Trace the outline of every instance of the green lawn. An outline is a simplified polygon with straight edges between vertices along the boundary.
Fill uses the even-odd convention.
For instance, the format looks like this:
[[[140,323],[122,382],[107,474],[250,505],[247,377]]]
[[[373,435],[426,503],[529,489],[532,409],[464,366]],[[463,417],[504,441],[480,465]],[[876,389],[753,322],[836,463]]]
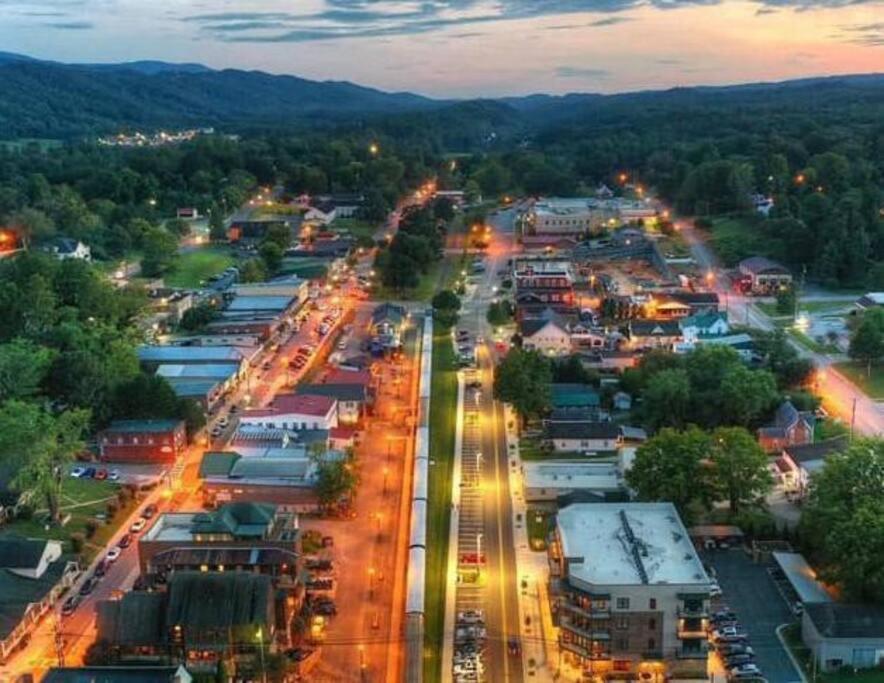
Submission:
[[[400,291],[381,285],[372,294],[372,299],[379,301],[429,301],[437,291],[441,274],[443,273],[444,260],[435,262],[430,266],[427,273],[420,274],[419,282],[416,287]]]
[[[879,365],[872,365],[870,377],[867,373],[867,367],[863,363],[845,362],[841,363],[837,363],[834,367],[870,397],[874,399],[884,399],[884,369]]]
[[[227,247],[213,247],[209,246],[179,255],[173,269],[164,278],[165,284],[172,287],[193,288],[199,287],[200,283],[221,272],[235,262]]]
[[[377,223],[357,218],[341,218],[334,221],[331,226],[334,230],[341,232],[348,231],[354,238],[366,237],[373,238],[379,227]]]
[[[526,518],[527,528],[530,546],[533,551],[544,551],[546,548],[546,541],[547,535],[550,529],[551,520],[554,515],[550,512],[536,509],[528,509],[526,512]]]
[[[425,655],[424,673],[427,681],[439,681],[441,674],[441,650],[444,619],[450,509],[457,401],[456,359],[450,340],[450,328],[436,325],[434,329],[429,435],[430,468],[428,498],[425,625]]]
[[[850,307],[854,300],[853,298],[840,301],[807,301],[799,302],[799,312],[814,313],[824,313],[844,310]],[[778,311],[775,302],[760,302],[755,304],[762,312],[771,317],[792,317],[792,313],[782,313]]]
[[[803,643],[800,633],[801,629],[800,624],[791,624],[783,629],[782,634],[787,646],[801,666],[808,678],[819,683],[884,683],[884,671],[877,669],[865,670],[855,673],[847,669],[841,672],[823,673],[813,670],[810,650]]]
[[[721,217],[713,219],[712,226],[712,246],[725,265],[733,266],[743,259],[755,255],[770,255],[770,250],[767,241],[761,235],[751,219],[737,216],[733,217]]]
[[[18,519],[4,526],[0,534],[13,534],[30,538],[44,538],[65,541],[68,551],[71,533],[85,533],[87,520],[92,519],[106,511],[108,499],[115,499],[119,489],[118,485],[111,482],[69,478],[64,481],[62,492],[62,516],[71,515],[64,527],[46,527],[44,514],[36,512],[31,519]],[[127,508],[118,512],[109,524],[100,524],[94,537],[86,541],[84,555],[87,562],[93,558],[106,546],[107,542],[126,518],[132,507],[132,502]],[[38,508],[42,504],[36,500]]]

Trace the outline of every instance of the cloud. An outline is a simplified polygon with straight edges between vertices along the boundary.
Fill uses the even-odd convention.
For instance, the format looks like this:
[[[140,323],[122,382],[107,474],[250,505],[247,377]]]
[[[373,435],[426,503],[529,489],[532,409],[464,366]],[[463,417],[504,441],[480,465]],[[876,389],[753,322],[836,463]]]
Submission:
[[[560,66],[555,69],[555,76],[562,78],[568,78],[602,80],[607,78],[612,74],[608,71],[600,68],[588,68],[568,66]]]
[[[594,27],[601,27],[614,25],[632,21],[634,20],[630,17],[618,16],[604,18],[588,23],[587,26]]]
[[[425,34],[450,29],[462,29],[455,37],[462,37],[474,28],[488,23],[549,17],[564,17],[590,13],[612,14],[584,24],[572,22],[548,26],[545,30],[566,30],[583,26],[596,27],[612,26],[632,19],[618,14],[637,7],[647,6],[663,9],[676,9],[684,7],[719,4],[725,0],[326,0],[318,11],[306,13],[270,11],[238,11],[195,14],[181,20],[198,24],[204,33],[223,41],[267,43],[278,42],[306,42]],[[759,14],[768,14],[787,7],[803,10],[819,7],[837,7],[876,1],[872,0],[760,0]]]
[[[51,28],[63,30],[86,30],[94,28],[95,24],[87,21],[63,21],[61,22],[48,22],[43,25]]]
[[[875,47],[884,46],[884,22],[876,22],[874,23],[847,25],[839,26],[841,34],[836,34],[833,38],[852,44],[870,47]]]
[[[756,10],[755,15],[760,16],[766,15],[775,14],[779,12],[779,10],[774,8],[768,7],[761,7]]]

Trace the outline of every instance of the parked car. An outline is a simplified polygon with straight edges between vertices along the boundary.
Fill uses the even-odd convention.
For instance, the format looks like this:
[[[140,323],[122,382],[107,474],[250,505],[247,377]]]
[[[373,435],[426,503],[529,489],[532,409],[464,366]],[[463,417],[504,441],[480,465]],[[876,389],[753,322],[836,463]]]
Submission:
[[[730,670],[731,674],[744,673],[749,674],[753,674],[759,676],[761,675],[761,671],[758,666],[753,663],[746,663],[731,668]]]
[[[132,539],[131,534],[127,533],[122,536],[118,544],[120,548],[124,549],[131,545]]]
[[[736,654],[744,654],[755,655],[754,651],[752,647],[744,643],[723,643],[717,646],[717,649],[720,654],[725,657]]]
[[[739,654],[734,654],[728,655],[725,659],[726,665],[729,667],[733,667],[744,664],[753,662],[754,656],[747,653],[741,653]]]
[[[61,610],[62,616],[70,616],[75,610],[78,605],[79,605],[80,599],[78,595],[71,595],[63,604]]]
[[[94,477],[97,480],[106,480],[108,477],[108,472],[105,468],[101,468],[96,470]]]
[[[156,504],[150,504],[146,506],[141,515],[143,519],[149,520],[157,514],[158,508]]]
[[[138,518],[130,527],[130,533],[139,533],[146,527],[147,521],[143,518]]]
[[[96,566],[95,572],[95,576],[99,577],[103,577],[106,573],[110,566],[110,563],[105,559],[99,562]]]
[[[116,561],[120,557],[121,553],[121,548],[118,546],[110,549],[107,553],[105,558],[107,562],[112,563]]]
[[[70,476],[74,478],[80,478],[84,477],[87,468],[78,466],[73,468],[72,468],[70,472]]]
[[[83,475],[83,478],[92,478],[95,476],[96,472],[96,468],[94,467],[88,467],[85,471]]]
[[[466,610],[457,613],[457,624],[480,624],[484,623],[484,614],[482,610]]]
[[[79,593],[80,597],[85,597],[91,594],[94,590],[98,582],[98,579],[94,577],[89,577],[85,581],[80,588]]]
[[[121,475],[120,474],[119,470],[113,469],[108,472],[107,480],[112,481],[117,481],[119,480]]]
[[[732,635],[726,634],[719,634],[713,633],[712,639],[716,644],[723,643],[742,643],[746,641],[747,637],[745,633],[737,633]]]

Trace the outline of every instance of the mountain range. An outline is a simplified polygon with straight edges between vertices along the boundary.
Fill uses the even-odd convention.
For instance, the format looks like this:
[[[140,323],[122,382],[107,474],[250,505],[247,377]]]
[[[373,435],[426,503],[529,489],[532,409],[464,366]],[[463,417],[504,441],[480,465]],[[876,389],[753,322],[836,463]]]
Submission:
[[[848,92],[852,97],[880,97],[884,90],[884,74],[841,76],[733,86],[683,88],[612,95],[574,93],[562,96],[536,95],[469,102],[433,99],[406,92],[391,93],[342,81],[313,81],[293,76],[232,69],[217,70],[195,63],[174,64],[161,61],[137,61],[114,64],[66,64],[0,51],[0,139],[31,138],[73,138],[134,128],[220,126],[232,129],[367,120],[381,116],[416,113],[444,116],[450,109],[453,116],[479,115],[488,127],[506,121],[565,121],[633,105],[648,106],[658,103],[692,105],[728,100],[734,103],[774,103],[781,97],[815,100]]]

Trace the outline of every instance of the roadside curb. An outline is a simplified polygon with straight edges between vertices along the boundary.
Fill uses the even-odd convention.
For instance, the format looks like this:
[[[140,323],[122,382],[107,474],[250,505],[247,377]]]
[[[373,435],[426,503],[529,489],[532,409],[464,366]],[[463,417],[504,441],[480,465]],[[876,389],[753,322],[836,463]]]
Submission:
[[[775,632],[779,641],[800,677],[802,683],[810,683],[802,667],[795,657],[785,640],[781,631],[790,625],[785,623],[776,627]]]

